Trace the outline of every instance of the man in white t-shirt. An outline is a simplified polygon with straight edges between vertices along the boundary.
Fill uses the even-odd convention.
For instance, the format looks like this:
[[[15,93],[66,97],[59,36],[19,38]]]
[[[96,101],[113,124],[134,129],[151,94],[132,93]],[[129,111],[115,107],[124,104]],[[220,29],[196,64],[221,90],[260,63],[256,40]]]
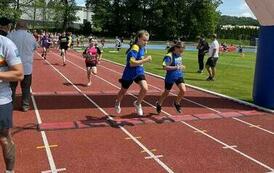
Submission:
[[[214,81],[214,78],[216,74],[216,66],[219,56],[219,44],[217,40],[217,35],[215,34],[212,35],[213,41],[210,46],[208,54],[209,58],[207,60],[206,64],[206,68],[208,72],[209,76],[206,80],[209,81]]]
[[[12,90],[11,92],[9,81],[17,81],[23,79],[23,67],[18,52],[17,48],[13,42],[5,36],[6,36],[10,28],[11,21],[4,17],[0,17],[0,143],[3,149],[3,153],[4,159],[6,166],[6,173],[14,173],[15,153],[15,145],[12,139],[10,130],[13,126],[12,121],[12,113],[13,109],[12,100]]]
[[[29,110],[30,104],[30,89],[32,81],[32,70],[33,58],[33,54],[37,46],[37,44],[36,40],[32,34],[28,32],[27,31],[27,26],[28,28],[26,21],[20,20],[16,23],[16,31],[9,33],[7,37],[11,39],[14,42],[18,49],[19,53],[24,69],[24,79],[20,83],[22,93],[21,110],[25,112]],[[12,91],[13,104],[15,105],[16,100],[16,88],[18,84],[17,80],[16,82],[12,82],[10,83]]]

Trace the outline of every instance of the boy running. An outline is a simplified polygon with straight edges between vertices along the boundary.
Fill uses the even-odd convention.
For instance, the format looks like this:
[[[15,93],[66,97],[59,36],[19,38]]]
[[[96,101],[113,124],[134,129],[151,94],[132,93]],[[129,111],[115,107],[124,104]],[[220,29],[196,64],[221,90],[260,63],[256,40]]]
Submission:
[[[41,45],[43,49],[42,55],[41,55],[45,60],[46,58],[46,56],[49,48],[52,43],[51,39],[50,38],[48,33],[47,33],[42,37],[41,41]]]
[[[63,32],[61,36],[59,37],[59,41],[61,52],[61,54],[63,62],[63,66],[67,65],[66,64],[66,57],[65,57],[67,49],[68,49],[69,45],[69,39],[66,35],[66,32]]]

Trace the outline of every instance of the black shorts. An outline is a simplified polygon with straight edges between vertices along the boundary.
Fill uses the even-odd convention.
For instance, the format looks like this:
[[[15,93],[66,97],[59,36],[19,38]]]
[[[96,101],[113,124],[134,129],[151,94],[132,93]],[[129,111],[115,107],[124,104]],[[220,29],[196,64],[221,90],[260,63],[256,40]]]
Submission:
[[[68,46],[60,46],[60,50],[61,49],[67,50],[68,48]]]
[[[95,63],[90,62],[86,62],[86,67],[96,67],[97,64]]]
[[[5,129],[12,128],[12,117],[13,105],[11,101],[10,103],[2,105],[0,105],[0,130]]]
[[[218,59],[219,58],[213,57],[209,57],[207,60],[206,65],[208,65],[210,67],[215,67],[217,63]]]
[[[121,82],[122,88],[127,89],[130,87],[133,82],[134,81],[135,83],[139,83],[139,81],[144,80],[146,80],[145,75],[142,75],[138,76],[133,80],[127,80],[119,79],[120,84]]]
[[[165,89],[167,90],[171,90],[172,87],[175,82],[177,86],[178,85],[182,83],[185,83],[184,78],[180,77],[182,78],[178,78],[174,83],[169,83],[165,82]]]

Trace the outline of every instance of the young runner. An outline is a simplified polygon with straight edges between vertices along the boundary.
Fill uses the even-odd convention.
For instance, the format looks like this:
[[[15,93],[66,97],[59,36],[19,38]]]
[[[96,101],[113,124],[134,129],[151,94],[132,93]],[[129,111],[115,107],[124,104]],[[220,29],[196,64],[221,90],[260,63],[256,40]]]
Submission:
[[[161,108],[164,101],[168,95],[174,83],[176,83],[177,87],[179,88],[179,92],[176,99],[173,104],[176,109],[177,113],[181,113],[181,105],[180,103],[186,91],[186,87],[184,83],[183,73],[182,71],[185,67],[182,63],[182,55],[185,47],[183,43],[182,42],[178,42],[170,48],[165,56],[163,60],[163,69],[166,70],[165,83],[165,89],[159,99],[156,103],[156,110],[158,114],[161,112]]]
[[[121,102],[128,89],[133,82],[133,81],[137,83],[140,87],[140,91],[137,100],[133,103],[135,107],[136,111],[139,116],[143,116],[143,112],[141,104],[148,90],[148,87],[145,75],[143,64],[151,61],[153,57],[149,56],[145,56],[145,52],[144,48],[147,43],[149,39],[149,34],[146,30],[142,30],[137,33],[137,34],[134,41],[134,44],[128,49],[126,59],[126,66],[123,73],[122,78],[118,80],[121,84],[121,88],[117,96],[117,98],[115,104],[115,109],[117,113],[121,112],[120,102]]]
[[[45,60],[46,58],[46,56],[49,48],[52,43],[51,38],[50,38],[48,33],[47,33],[42,37],[41,41],[41,45],[43,49],[41,57],[42,56]]]
[[[66,32],[63,32],[61,36],[59,38],[59,42],[61,53],[62,58],[63,62],[63,66],[67,65],[66,64],[66,52],[69,46],[69,39],[66,34]]]
[[[85,58],[86,67],[87,71],[87,75],[88,81],[87,86],[90,86],[91,84],[91,73],[95,75],[97,75],[97,68],[96,66],[101,59],[102,54],[100,49],[96,46],[96,40],[94,39],[90,39],[89,42],[89,47],[87,47],[83,53],[83,57]]]

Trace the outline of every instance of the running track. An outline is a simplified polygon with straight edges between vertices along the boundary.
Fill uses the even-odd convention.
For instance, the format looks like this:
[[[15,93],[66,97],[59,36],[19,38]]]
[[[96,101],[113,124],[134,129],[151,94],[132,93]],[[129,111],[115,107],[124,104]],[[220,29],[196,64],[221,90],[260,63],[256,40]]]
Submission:
[[[203,172],[210,173],[220,172],[229,173],[267,173],[274,172],[274,119],[273,114],[256,110],[251,107],[236,103],[224,98],[194,89],[189,87],[185,98],[182,102],[183,108],[183,114],[177,114],[172,105],[176,89],[168,98],[163,107],[163,112],[159,115],[155,114],[154,104],[160,94],[163,87],[163,80],[157,77],[147,75],[147,80],[149,84],[149,91],[143,104],[145,116],[141,118],[136,115],[132,103],[136,98],[138,91],[138,86],[134,84],[122,103],[122,111],[120,115],[116,114],[113,106],[115,98],[120,86],[117,79],[121,76],[123,67],[104,60],[98,67],[98,76],[93,78],[93,84],[89,87],[85,87],[86,81],[86,75],[84,62],[79,53],[71,51],[67,54],[68,61],[66,67],[62,66],[61,59],[57,51],[53,50],[48,55],[47,61],[42,60],[39,54],[35,53],[32,92],[32,109],[26,113],[18,111],[18,104],[15,108],[14,119],[15,126],[13,134],[17,148],[16,172],[27,173],[47,172],[92,173],[98,172],[107,173],[129,173],[174,172],[199,173]],[[4,168],[3,161],[0,157],[0,172]],[[18,95],[18,103],[21,95]]]

